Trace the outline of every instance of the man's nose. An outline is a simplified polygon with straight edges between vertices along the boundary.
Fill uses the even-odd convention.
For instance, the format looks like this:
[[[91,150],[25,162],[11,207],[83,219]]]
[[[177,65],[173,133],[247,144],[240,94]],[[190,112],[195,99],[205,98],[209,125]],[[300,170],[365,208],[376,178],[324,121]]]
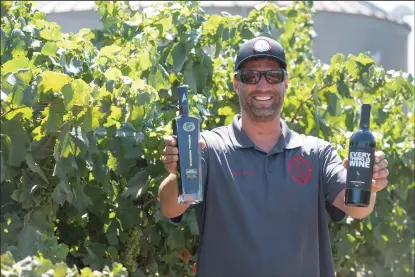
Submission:
[[[262,90],[267,90],[269,87],[269,85],[264,75],[263,74],[260,78],[260,79],[257,85],[256,86],[257,89]]]

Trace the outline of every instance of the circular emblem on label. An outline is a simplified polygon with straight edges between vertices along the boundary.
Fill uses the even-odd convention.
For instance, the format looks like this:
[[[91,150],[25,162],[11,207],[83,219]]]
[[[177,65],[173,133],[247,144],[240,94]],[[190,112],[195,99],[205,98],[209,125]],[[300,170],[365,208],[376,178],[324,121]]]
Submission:
[[[289,160],[288,165],[288,170],[289,174],[293,179],[295,182],[301,185],[308,183],[312,175],[312,173],[310,164],[305,158],[301,157],[294,157]]]
[[[184,131],[189,132],[193,131],[195,129],[195,125],[191,122],[187,122],[185,123],[184,123],[183,127]]]
[[[254,43],[253,48],[256,52],[265,52],[270,50],[271,49],[271,45],[270,44],[267,40],[261,39]]]

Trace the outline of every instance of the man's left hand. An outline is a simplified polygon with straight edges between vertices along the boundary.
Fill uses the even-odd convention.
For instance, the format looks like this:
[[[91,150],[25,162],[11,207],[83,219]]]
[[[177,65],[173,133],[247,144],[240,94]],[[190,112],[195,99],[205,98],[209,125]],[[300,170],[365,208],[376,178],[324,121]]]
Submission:
[[[372,185],[371,190],[372,194],[382,190],[387,186],[388,182],[387,177],[389,174],[389,172],[387,168],[388,163],[386,159],[385,158],[385,154],[381,151],[376,151],[375,154],[375,160],[373,170]],[[348,166],[348,159],[344,159],[343,164],[343,165],[346,169]]]

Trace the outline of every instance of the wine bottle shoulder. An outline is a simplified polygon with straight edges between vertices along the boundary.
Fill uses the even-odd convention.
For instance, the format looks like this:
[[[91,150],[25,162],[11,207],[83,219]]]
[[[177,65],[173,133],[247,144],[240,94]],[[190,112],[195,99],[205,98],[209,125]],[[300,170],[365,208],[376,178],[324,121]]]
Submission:
[[[368,147],[375,148],[376,146],[376,140],[373,134],[370,130],[364,130],[360,129],[354,133],[350,139],[350,141],[349,146],[354,147]]]
[[[188,122],[186,121],[197,123],[199,122],[199,118],[196,117],[191,115],[185,114],[182,115],[179,115],[176,120],[177,120],[178,125],[181,122]]]
[[[196,132],[200,132],[200,123],[198,118],[197,117],[189,116],[179,116],[177,119],[177,130],[180,134],[180,132],[191,133]]]

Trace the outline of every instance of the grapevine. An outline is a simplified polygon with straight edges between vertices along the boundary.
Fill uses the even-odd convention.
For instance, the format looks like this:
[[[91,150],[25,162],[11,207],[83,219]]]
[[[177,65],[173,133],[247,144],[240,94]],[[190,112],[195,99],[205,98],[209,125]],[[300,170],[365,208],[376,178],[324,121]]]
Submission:
[[[330,223],[330,228],[336,273],[338,277],[364,275],[404,277],[413,276],[414,222],[414,144],[411,140],[414,136],[414,77],[401,71],[388,71],[377,65],[369,52],[352,55],[335,54],[327,65],[315,59],[312,52],[313,28],[312,1],[293,1],[292,6],[283,8],[267,2],[250,11],[247,18],[225,14],[210,15],[203,10],[198,1],[157,2],[157,7],[137,10],[124,1],[94,1],[104,27],[99,30],[82,29],[72,34],[63,33],[60,26],[52,22],[29,1],[1,1],[1,102],[0,121],[1,229],[2,271],[26,277],[22,264],[38,269],[41,259],[42,276],[47,270],[56,269],[55,276],[79,276],[94,276],[95,269],[105,276],[126,276],[125,266],[133,276],[143,277],[191,276],[190,263],[197,262],[199,232],[194,212],[185,213],[181,223],[173,223],[162,216],[157,198],[159,185],[167,175],[162,163],[163,136],[171,133],[171,121],[177,114],[177,86],[189,85],[189,102],[192,114],[201,118],[203,130],[210,130],[230,123],[234,115],[239,112],[239,100],[233,88],[233,60],[238,47],[244,40],[260,35],[273,37],[285,47],[290,75],[283,110],[284,119],[292,130],[328,140],[343,159],[346,154],[347,139],[357,127],[361,102],[372,103],[372,129],[386,155],[390,172],[388,190],[378,194],[374,213],[368,219]],[[179,258],[182,249],[188,249],[186,262]],[[60,264],[76,265],[75,272]]]

